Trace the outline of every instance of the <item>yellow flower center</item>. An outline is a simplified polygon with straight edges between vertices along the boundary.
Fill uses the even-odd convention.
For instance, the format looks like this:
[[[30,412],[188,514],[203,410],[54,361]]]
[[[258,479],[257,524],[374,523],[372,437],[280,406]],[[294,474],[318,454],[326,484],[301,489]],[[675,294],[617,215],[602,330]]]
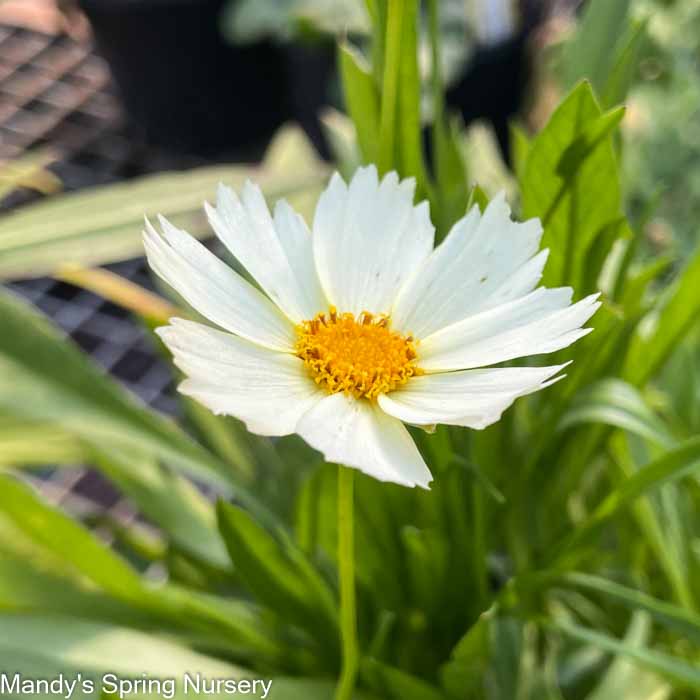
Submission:
[[[328,314],[320,313],[316,317],[297,326],[298,339],[296,345],[297,356],[303,360],[315,382],[331,393],[345,392],[358,398],[363,397],[373,399],[404,384],[413,376],[423,373],[415,364],[416,359],[415,340],[390,330],[388,318],[364,312],[357,317],[350,313],[339,314],[332,306]]]

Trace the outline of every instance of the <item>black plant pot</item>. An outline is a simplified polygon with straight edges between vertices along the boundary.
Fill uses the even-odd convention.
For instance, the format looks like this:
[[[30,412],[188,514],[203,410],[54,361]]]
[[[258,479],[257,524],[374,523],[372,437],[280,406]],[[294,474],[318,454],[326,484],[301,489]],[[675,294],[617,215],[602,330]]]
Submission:
[[[224,41],[219,30],[219,16],[224,0],[78,0],[92,25],[98,49],[108,62],[130,117],[143,131],[148,141],[174,150],[206,156],[257,158],[275,129],[290,116],[286,87],[284,59],[281,51],[270,43],[261,43],[249,46],[231,46]]]
[[[296,42],[285,45],[284,49],[287,74],[289,101],[291,116],[301,126],[321,157],[327,160],[331,160],[331,152],[320,119],[320,114],[323,108],[332,104],[331,94],[336,65],[336,51],[334,42],[321,40],[311,43]]]

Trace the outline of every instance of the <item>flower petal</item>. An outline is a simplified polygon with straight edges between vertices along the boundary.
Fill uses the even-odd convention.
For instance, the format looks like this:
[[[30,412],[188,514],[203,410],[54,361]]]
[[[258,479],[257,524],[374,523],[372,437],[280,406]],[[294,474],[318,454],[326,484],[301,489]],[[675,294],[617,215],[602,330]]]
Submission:
[[[178,388],[181,392],[196,399],[217,414],[233,415],[243,421],[251,432],[263,435],[280,436],[293,433],[299,418],[325,395],[308,376],[301,360],[289,354],[267,350],[245,340],[198,323],[172,318],[171,325],[159,328],[157,332],[174,355],[175,363],[188,377]]]
[[[206,204],[205,208],[211,225],[220,239],[284,313],[295,323],[312,318],[327,307],[314,267],[310,232],[304,220],[285,202],[278,202],[273,221],[262,193],[257,186],[248,181],[244,185],[240,198],[230,188],[219,185],[216,208]]]
[[[374,402],[354,399],[338,392],[323,399],[302,417],[296,431],[312,446],[324,454],[326,460],[355,468],[377,479],[409,486],[417,485],[426,488],[432,477],[408,431],[399,420],[387,415]]]
[[[500,419],[501,414],[519,397],[543,388],[560,378],[551,378],[567,365],[543,367],[499,368],[430,374],[412,378],[406,385],[391,393],[379,396],[378,403],[385,412],[405,422],[417,425],[431,425],[437,423],[457,425],[478,429],[482,429]]]
[[[552,352],[566,347],[591,331],[580,328],[595,312],[600,305],[597,294],[587,297],[573,305],[569,306],[572,290],[568,288],[545,289],[539,288],[530,294],[475,315],[441,330],[422,341],[418,347],[419,366],[426,371],[437,372],[482,367],[521,357]]]
[[[415,184],[413,178],[400,182],[395,172],[387,174],[380,183],[374,166],[358,169],[348,187],[339,175],[334,175],[318,202],[313,223],[313,249],[318,275],[329,302],[342,312],[351,312],[357,315],[364,311],[378,314],[389,313],[399,289],[427,257],[433,246],[434,229],[430,221],[427,201],[413,207]]]
[[[328,309],[328,304],[317,274],[314,259],[311,233],[303,217],[292,208],[286,200],[279,200],[276,204],[274,212],[274,223],[281,243],[285,250],[291,268],[302,291],[304,299],[303,309],[304,315],[303,320],[309,320],[319,313]]]
[[[392,324],[395,329],[419,338],[424,338],[440,329],[532,291],[539,282],[547,255],[545,251],[534,258],[540,243],[542,228],[538,218],[519,224],[510,219],[511,212],[504,195],[500,194],[492,200],[481,217],[478,206],[474,206],[466,216],[456,223],[442,244],[438,246],[417,272],[400,291],[392,312]]]
[[[293,326],[274,304],[188,233],[176,228],[161,216],[160,221],[164,233],[161,237],[147,219],[144,234],[144,245],[150,266],[160,277],[174,289],[198,312],[219,326],[267,348],[289,352],[294,351],[295,333]]]

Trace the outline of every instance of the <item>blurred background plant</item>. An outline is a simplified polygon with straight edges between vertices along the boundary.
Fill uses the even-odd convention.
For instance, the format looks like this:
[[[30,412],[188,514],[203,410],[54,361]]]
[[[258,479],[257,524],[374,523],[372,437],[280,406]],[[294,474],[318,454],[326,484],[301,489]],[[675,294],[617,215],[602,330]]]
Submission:
[[[265,153],[258,162],[216,163],[208,144],[174,128],[169,147],[208,161],[164,160],[187,170],[142,176],[26,203],[0,218],[0,275],[14,290],[0,292],[0,668],[36,677],[64,673],[172,676],[192,668],[208,675],[272,677],[274,700],[331,698],[340,661],[337,617],[335,472],[298,438],[271,440],[250,435],[233,419],[217,417],[168,389],[170,418],[137,400],[88,357],[20,296],[32,297],[30,278],[54,277],[65,290],[90,290],[135,319],[155,354],[162,351],[150,331],[173,314],[195,316],[178,299],[141,277],[126,279],[113,264],[139,256],[142,216],[162,213],[198,235],[207,235],[200,211],[220,180],[235,187],[251,176],[272,200],[284,196],[308,216],[332,168],[348,174],[363,161],[416,178],[421,197],[429,198],[439,239],[464,212],[506,186],[521,218],[541,217],[550,254],[544,282],[574,286],[578,297],[601,288],[605,304],[594,320],[595,333],[550,361],[574,360],[565,381],[517,403],[498,424],[482,432],[441,427],[434,436],[415,435],[437,479],[428,493],[357,478],[357,556],[362,662],[357,697],[401,700],[695,698],[700,692],[699,534],[700,374],[698,339],[700,256],[694,219],[696,159],[698,7],[695,1],[589,0],[576,16],[568,2],[517,19],[509,3],[370,0],[346,15],[331,2],[240,3],[228,6],[221,20],[227,41],[265,41],[295,52],[302,41],[303,64],[331,52],[337,68],[301,107],[333,105],[307,133],[332,164],[321,159],[299,128],[284,126],[268,145],[264,131],[235,133],[219,158]],[[55,150],[16,154],[0,171],[0,187],[52,193],[60,186]],[[68,493],[54,476],[80,472],[87,463],[122,495],[119,507],[105,509]],[[122,332],[123,315],[101,324],[106,337]],[[289,118],[290,77],[275,114]],[[474,106],[489,89],[499,99]],[[68,314],[46,308],[58,323]],[[79,322],[74,339],[86,347]],[[466,127],[478,117],[491,123]]]

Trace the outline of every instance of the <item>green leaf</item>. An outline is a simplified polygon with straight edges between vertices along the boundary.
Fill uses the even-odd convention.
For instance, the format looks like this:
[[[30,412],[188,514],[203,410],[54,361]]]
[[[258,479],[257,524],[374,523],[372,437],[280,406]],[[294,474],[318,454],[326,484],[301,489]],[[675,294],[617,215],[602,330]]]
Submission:
[[[199,672],[207,677],[252,678],[253,674],[231,664],[200,654],[172,641],[119,626],[91,622],[65,616],[0,614],[0,652],[5,668],[9,668],[10,658],[22,658],[25,662],[33,661],[42,672],[45,668],[61,669],[71,677],[80,672],[88,676],[95,675],[99,678],[107,672],[123,677],[141,678],[145,670],[153,678],[176,678],[180,687],[184,672],[195,674]]]
[[[49,151],[43,151],[25,153],[19,158],[9,161],[4,161],[0,167],[0,199],[3,199],[17,188],[28,188],[44,194],[51,194],[60,190],[62,186],[60,179],[46,167],[55,159]]]
[[[366,683],[376,692],[388,700],[445,700],[444,694],[427,682],[401,670],[390,666],[372,658],[368,658],[362,663],[361,674]]]
[[[477,184],[475,184],[470,191],[466,209],[467,211],[476,205],[482,213],[484,212],[489,203],[489,198],[481,187]]]
[[[308,475],[298,493],[295,508],[295,534],[301,549],[311,556],[318,551],[324,551],[334,559],[337,545],[337,470],[322,462],[313,472]],[[355,576],[362,576],[358,570]]]
[[[666,484],[660,490],[659,494],[650,494],[637,500],[632,506],[635,517],[650,549],[653,553],[660,569],[666,576],[675,598],[682,606],[691,609],[695,607],[691,581],[689,575],[689,559],[684,542],[689,536],[689,531],[678,533],[678,527],[670,526],[679,518],[677,502],[667,502],[676,490],[676,484]],[[608,444],[609,451],[612,458],[612,464],[616,466],[622,478],[627,479],[641,468],[638,464],[639,458],[634,457],[630,448],[630,440],[620,434],[612,436]],[[679,544],[678,539],[684,541]]]
[[[600,682],[585,700],[661,700],[669,695],[671,688],[655,674],[643,670],[622,655],[618,655],[609,666]],[[638,610],[633,616],[624,639],[624,643],[634,648],[644,648],[650,636],[650,617]]]
[[[588,158],[598,145],[609,137],[621,122],[625,113],[625,107],[617,107],[601,115],[587,124],[562,154],[556,168],[557,173],[564,178],[571,179],[583,162]]]
[[[436,184],[431,190],[431,213],[436,226],[436,243],[440,242],[455,222],[466,213],[468,195],[467,172],[462,147],[465,141],[463,131],[456,120],[450,120],[446,114],[445,105],[445,86],[443,76],[443,36],[441,30],[441,10],[445,9],[438,0],[429,0],[428,5],[428,23],[431,52],[431,82],[433,109],[432,142],[432,162]]]
[[[502,505],[506,503],[506,499],[504,495],[484,471],[476,464],[463,458],[459,455],[455,455],[453,460],[473,475],[481,488],[497,504]]]
[[[421,80],[418,63],[418,42],[419,0],[405,0],[394,5],[403,7],[403,17],[401,21],[401,45],[398,72],[398,89],[397,120],[396,125],[398,133],[398,171],[404,177],[415,177],[417,185],[416,196],[420,199],[426,196],[428,188],[422,146],[421,119]]]
[[[270,198],[288,197],[293,203],[306,209],[316,198],[327,175],[327,167],[320,162],[306,139],[296,129],[288,128],[281,131],[272,143],[262,166],[223,165],[194,169],[186,172],[151,175],[117,184],[93,188],[50,198],[22,208],[0,218],[0,279],[44,276],[67,264],[94,266],[143,255],[142,234],[144,215],[153,216],[160,213],[171,219],[175,225],[190,229],[195,234],[208,234],[201,208],[204,201],[213,196],[220,181],[238,188],[249,178],[255,180]],[[287,154],[283,162],[278,159],[281,153]]]
[[[495,616],[491,623],[490,635],[491,651],[490,666],[488,676],[490,682],[497,688],[496,697],[512,698],[518,697],[522,682],[521,673],[521,664],[525,651],[524,647],[523,622],[513,617],[501,616]]]
[[[149,595],[141,601],[147,610],[151,610],[168,624],[191,630],[209,643],[219,643],[230,653],[234,652],[239,658],[244,654],[256,659],[258,663],[279,664],[296,663],[302,657],[294,649],[282,650],[275,633],[257,608],[246,601],[219,597],[171,584],[147,590]]]
[[[563,575],[561,579],[563,583],[595,593],[599,594],[626,607],[632,611],[639,610],[645,610],[659,624],[670,630],[678,633],[684,638],[691,639],[695,644],[700,644],[700,616],[696,613],[651,596],[641,591],[627,587],[599,576],[576,572],[572,572]]]
[[[441,611],[442,600],[440,596],[449,567],[449,543],[436,530],[424,529],[409,526],[403,528],[400,534],[407,556],[408,579],[404,581],[404,585],[411,590],[411,598],[419,609],[423,610],[430,619],[436,618]]]
[[[255,693],[246,696],[260,699],[266,694],[259,681],[264,679],[269,689],[268,700],[332,700],[336,684],[330,680],[271,677],[269,673],[253,672],[197,652],[173,640],[112,624],[96,623],[65,615],[4,614],[0,614],[0,653],[3,669],[10,669],[28,678],[53,678],[62,673],[72,680],[79,672],[83,678],[94,679],[99,694],[101,677],[110,672],[122,678],[141,678],[145,672],[150,678],[177,679],[176,698],[185,697],[182,685],[183,673],[200,674],[208,679],[218,678],[258,680]],[[95,693],[82,693],[78,689],[72,697],[94,700]],[[365,693],[357,692],[353,697],[357,700],[377,700]],[[130,698],[163,697],[158,694],[135,693]],[[215,700],[231,696],[226,694],[209,694]],[[51,700],[54,695],[35,695],[42,700]],[[192,697],[191,687],[187,696]]]
[[[41,502],[30,489],[11,476],[0,474],[0,512],[11,519],[16,527],[27,535],[30,539],[48,550],[105,591],[125,600],[139,600],[142,589],[141,579],[130,566],[107,548],[85,529],[76,522]]]
[[[206,640],[207,648],[220,649],[226,653],[235,652],[240,659],[253,653],[258,662],[279,663],[285,657],[264,622],[252,607],[240,601],[228,601],[170,585],[153,588],[142,585],[140,592],[124,597],[120,591],[105,592],[86,579],[83,571],[76,571],[71,561],[60,558],[60,553],[33,543],[33,548],[17,542],[21,530],[9,531],[0,518],[0,609],[19,613],[68,615],[100,622],[106,622],[146,629],[157,629],[182,639]]]
[[[621,641],[602,633],[598,632],[565,621],[554,621],[551,626],[572,638],[614,654],[624,656],[635,662],[641,666],[649,669],[670,680],[683,686],[696,691],[700,690],[700,667],[680,660],[667,654]]]
[[[346,106],[355,127],[363,163],[369,163],[376,162],[378,154],[379,113],[379,98],[371,71],[358,51],[348,43],[340,43],[338,50],[340,71]]]
[[[637,269],[628,273],[625,279],[619,283],[621,290],[621,297],[620,301],[630,316],[642,309],[645,302],[645,295],[650,285],[661,276],[667,272],[673,263],[673,259],[669,256],[663,256],[641,266]]]
[[[166,461],[179,469],[214,486],[225,493],[235,493],[269,522],[271,516],[243,486],[237,486],[234,472],[191,440],[174,424],[138,403],[94,365],[69,341],[28,305],[6,292],[0,293],[0,410],[20,420],[36,421],[53,425],[96,446],[119,444],[126,449],[132,449]]]
[[[586,518],[560,546],[554,550],[554,557],[557,558],[585,542],[601,528],[607,520],[645,493],[673,479],[677,479],[693,472],[698,466],[700,459],[700,438],[692,438],[652,461],[614,489],[608,495],[590,516]]]
[[[319,679],[274,678],[272,687],[268,696],[267,700],[333,700],[336,692],[336,683],[332,681]],[[367,693],[355,690],[351,700],[380,700]]]
[[[213,505],[187,480],[167,470],[143,454],[125,452],[114,449],[95,450],[97,467],[127,496],[137,505],[141,513],[154,522],[175,545],[212,566],[226,570],[230,563],[225,547],[216,527],[216,518]]]
[[[0,607],[65,613],[73,611],[78,615],[145,625],[204,634],[211,644],[223,645],[229,650],[255,650],[260,659],[278,658],[279,651],[258,616],[244,603],[219,599],[170,585],[151,587],[118,556],[96,539],[94,535],[60,511],[48,506],[12,477],[0,475],[0,552],[3,561],[31,561],[36,563],[36,569],[28,569],[26,565],[12,568],[0,584]]]
[[[483,613],[454,649],[450,660],[441,670],[442,682],[451,698],[513,698],[528,697],[527,691],[535,680],[534,669],[528,667],[527,660],[531,653],[532,639],[523,620],[501,614],[495,603],[490,609]],[[544,697],[539,693],[538,699]]]
[[[639,392],[631,385],[618,379],[609,378],[598,382],[579,395],[559,423],[559,430],[586,423],[601,423],[623,429],[653,442],[662,447],[669,447],[675,444],[675,440],[664,423],[648,406]]]
[[[258,601],[276,612],[279,616],[313,632],[324,654],[332,659],[337,652],[337,618],[335,597],[326,583],[298,549],[288,540],[281,541],[273,537],[260,527],[244,510],[220,500],[217,507],[219,527],[238,575]]]
[[[540,217],[544,227],[543,246],[551,250],[544,276],[546,286],[570,285],[578,290],[585,275],[598,277],[595,271],[585,269],[587,253],[593,240],[605,226],[619,220],[622,214],[619,175],[610,135],[622,116],[620,109],[602,115],[588,83],[584,82],[577,86],[558,108],[540,134],[534,139],[520,179],[523,207],[523,218]]]
[[[412,492],[394,485],[381,483],[370,477],[358,473],[355,482],[355,505],[356,577],[358,585],[367,589],[381,609],[396,610],[404,606],[409,595],[409,588],[402,576],[396,576],[397,571],[405,572],[404,551],[398,529],[410,518],[405,516],[405,509],[412,508]],[[307,478],[299,492],[296,510],[296,534],[302,550],[335,563],[337,555],[337,468],[327,464],[320,464]]]
[[[78,464],[84,460],[85,452],[78,440],[65,431],[52,425],[0,416],[0,470],[12,467],[41,466],[48,464],[70,465]]]
[[[491,653],[491,625],[496,612],[495,607],[483,613],[455,647],[452,652],[449,660],[442,668],[440,672],[442,684],[451,697],[457,699],[476,693],[482,687],[484,677],[489,664]]]
[[[15,552],[9,550],[6,546],[4,534],[0,535],[0,609],[5,611],[62,614],[132,626],[152,626],[157,618],[148,611],[134,607],[95,588],[86,586],[82,580],[63,575],[51,569],[46,557],[32,556],[31,561],[26,550]],[[5,531],[0,526],[0,533]]]
[[[256,465],[249,442],[253,437],[245,428],[245,424],[230,416],[216,415],[202,404],[195,400],[182,394],[177,393],[184,410],[188,422],[199,441],[231,466],[246,484],[250,484],[255,475]]]
[[[682,272],[672,287],[665,296],[657,310],[655,328],[647,335],[643,336],[638,334],[631,345],[625,362],[624,375],[627,380],[636,385],[641,385],[655,376],[670,356],[684,336],[700,316],[700,296],[697,285],[700,278],[700,251],[698,251]]]
[[[582,266],[582,276],[580,281],[581,287],[578,291],[579,295],[584,296],[601,290],[610,295],[615,283],[607,284],[608,263],[615,258],[615,243],[626,241],[632,238],[633,234],[626,219],[621,218],[604,225],[595,235],[585,253],[585,260]]]
[[[647,22],[642,22],[630,23],[623,37],[617,43],[613,66],[608,74],[602,89],[601,102],[606,107],[610,107],[625,100],[631,87],[639,67],[640,61],[643,57],[643,50],[647,35]]]
[[[569,86],[582,78],[589,79],[601,95],[615,64],[616,54],[615,48],[619,38],[624,34],[629,10],[630,0],[590,0],[586,5],[578,30],[573,38],[565,49],[564,62],[565,79]]]
[[[381,97],[379,139],[377,158],[377,166],[381,175],[397,167],[397,137],[398,132],[400,76],[402,55],[403,22],[405,18],[404,3],[400,2],[388,2],[387,7],[387,13],[382,82]],[[408,0],[412,4],[416,0]]]
[[[515,174],[519,179],[524,173],[524,168],[528,158],[532,145],[532,140],[522,125],[516,122],[511,122],[509,129],[511,137],[511,155]]]

